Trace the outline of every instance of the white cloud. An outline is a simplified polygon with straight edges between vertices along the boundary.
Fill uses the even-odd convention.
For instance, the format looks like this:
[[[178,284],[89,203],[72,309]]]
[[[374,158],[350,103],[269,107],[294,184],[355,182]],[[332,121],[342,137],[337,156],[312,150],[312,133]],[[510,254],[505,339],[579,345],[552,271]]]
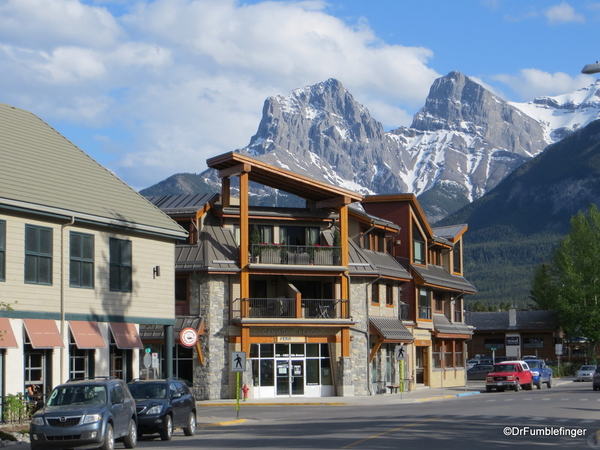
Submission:
[[[544,13],[548,20],[551,25],[554,25],[573,22],[584,23],[586,18],[583,15],[576,13],[573,7],[566,2],[562,2],[561,4],[553,6],[547,9]]]
[[[232,0],[161,0],[131,4],[113,16],[105,6],[122,2],[96,0],[90,5],[71,0],[6,0],[0,4],[0,66],[6,94],[1,101],[32,111],[47,120],[60,120],[72,125],[99,127],[94,133],[100,154],[112,161],[108,166],[135,187],[142,188],[180,171],[201,172],[208,157],[245,146],[257,130],[265,97],[277,95],[287,95],[294,89],[333,78],[339,79],[358,101],[373,109],[373,117],[390,127],[409,125],[411,117],[405,110],[421,106],[437,73],[426,66],[433,55],[429,49],[386,44],[378,39],[363,19],[351,26],[327,13],[327,4],[322,1],[288,2],[264,2],[248,5]],[[113,136],[127,134],[129,138],[121,142]],[[115,125],[120,131],[110,131]]]
[[[586,75],[580,75],[573,77],[565,73],[559,72],[553,74],[535,69],[523,69],[518,76],[506,75],[497,75],[494,78],[506,84],[519,94],[522,100],[529,101],[536,97],[543,96],[552,96],[571,92],[589,85],[594,82],[594,77]]]

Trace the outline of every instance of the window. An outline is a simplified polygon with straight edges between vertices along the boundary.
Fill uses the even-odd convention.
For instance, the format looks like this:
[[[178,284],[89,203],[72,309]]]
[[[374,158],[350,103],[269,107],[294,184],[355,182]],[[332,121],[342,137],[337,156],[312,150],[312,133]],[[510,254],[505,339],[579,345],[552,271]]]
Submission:
[[[372,303],[377,304],[379,304],[380,300],[379,299],[379,283],[373,283],[372,286]]]
[[[94,235],[71,232],[70,237],[70,286],[78,288],[94,288]]]
[[[0,221],[0,281],[5,281],[6,274],[5,273],[5,262],[6,240],[6,221]]]
[[[461,247],[462,241],[460,240],[456,242],[453,248],[453,269],[454,273],[462,273],[461,256]]]
[[[394,288],[393,290],[393,285],[388,284],[387,286],[386,284],[386,305],[393,306],[394,302],[393,296]]]
[[[425,253],[425,241],[420,231],[417,226],[413,223],[413,262],[420,264],[426,264]]]
[[[439,312],[443,313],[443,294],[438,292],[436,293],[434,293],[435,307],[435,312]]]
[[[409,305],[401,301],[399,303],[399,316],[400,320],[404,321],[408,320],[409,314]]]
[[[286,226],[280,226],[280,243],[288,245],[315,246],[319,244],[320,235],[320,231],[319,227]]]
[[[539,349],[543,348],[543,338],[524,338],[523,341],[523,348],[534,349],[532,348]]]
[[[38,227],[39,226],[25,225],[25,283],[52,285],[52,228]]]
[[[189,315],[189,311],[188,280],[187,276],[183,277],[178,275],[175,280],[175,307],[176,315]]]
[[[419,289],[419,319],[431,320],[431,307],[429,295],[428,291],[425,289]]]
[[[131,241],[113,238],[110,238],[110,269],[109,282],[111,291],[132,292],[132,246]]]

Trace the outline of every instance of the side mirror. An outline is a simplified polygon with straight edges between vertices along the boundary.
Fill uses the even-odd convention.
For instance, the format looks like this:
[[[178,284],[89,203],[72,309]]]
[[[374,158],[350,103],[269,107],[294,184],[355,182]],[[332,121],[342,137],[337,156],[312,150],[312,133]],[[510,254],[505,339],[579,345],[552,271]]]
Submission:
[[[177,392],[173,394],[172,397],[174,399],[182,398],[180,397],[182,396],[181,393]]]

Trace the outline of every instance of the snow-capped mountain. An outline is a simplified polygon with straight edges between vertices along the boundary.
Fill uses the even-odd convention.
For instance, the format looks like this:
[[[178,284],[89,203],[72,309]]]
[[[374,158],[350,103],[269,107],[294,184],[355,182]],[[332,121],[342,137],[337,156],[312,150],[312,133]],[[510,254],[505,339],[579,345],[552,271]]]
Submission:
[[[524,104],[506,102],[463,74],[453,71],[433,83],[424,106],[414,117],[410,127],[402,127],[386,132],[381,124],[335,79],[292,91],[289,96],[277,96],[266,99],[260,124],[247,147],[237,150],[289,170],[366,194],[409,192],[416,193],[430,221],[435,222],[485,194],[522,163],[542,152],[544,148],[600,116],[600,80],[587,88],[557,97],[542,97]],[[210,169],[199,175],[210,185],[218,181]],[[254,195],[269,195],[269,190],[255,190]]]

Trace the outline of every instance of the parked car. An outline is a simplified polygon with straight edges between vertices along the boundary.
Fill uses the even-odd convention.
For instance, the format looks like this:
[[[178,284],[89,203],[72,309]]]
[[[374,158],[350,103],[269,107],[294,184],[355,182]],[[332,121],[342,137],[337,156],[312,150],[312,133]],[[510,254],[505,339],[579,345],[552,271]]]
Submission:
[[[592,381],[593,375],[597,367],[596,365],[582,365],[579,370],[576,371],[575,377],[575,381]]]
[[[137,404],[137,411],[139,431],[139,435],[159,433],[161,440],[171,440],[174,428],[183,428],[185,436],[194,436],[196,427],[196,400],[184,381],[179,379],[170,378],[157,380],[133,380],[128,386]]]
[[[493,365],[478,364],[467,370],[467,380],[485,380],[488,373],[492,371]]]
[[[473,367],[479,363],[479,359],[469,359],[471,360],[467,360],[466,363],[467,369],[469,369]]]
[[[552,369],[548,368],[544,360],[536,359],[527,359],[526,361],[529,367],[532,372],[534,385],[536,385],[538,389],[541,389],[542,384],[546,384],[548,388],[552,388],[552,383],[553,373]]]
[[[600,389],[600,366],[597,366],[593,375],[592,383],[593,390],[596,391]]]
[[[69,381],[54,388],[44,406],[34,414],[30,427],[31,450],[66,449],[81,447],[98,447],[102,450],[112,450],[116,440],[122,440],[126,448],[135,448],[137,441],[137,418],[134,401],[124,381],[113,377],[98,377],[87,379]]]
[[[486,375],[486,391],[489,392],[494,388],[499,391],[503,391],[507,388],[513,389],[518,392],[522,388],[529,390],[533,389],[533,376],[528,364],[524,361],[506,361],[494,365],[491,372]]]

